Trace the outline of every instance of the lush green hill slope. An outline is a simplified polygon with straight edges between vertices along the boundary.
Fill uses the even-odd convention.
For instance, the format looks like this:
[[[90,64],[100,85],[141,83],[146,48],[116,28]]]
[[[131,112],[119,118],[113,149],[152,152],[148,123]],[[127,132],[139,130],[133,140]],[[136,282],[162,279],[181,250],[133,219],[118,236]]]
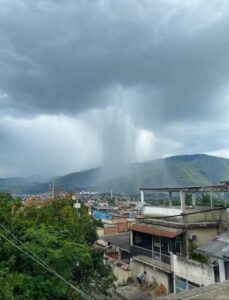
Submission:
[[[100,190],[104,190],[108,191],[112,188],[116,192],[137,192],[140,187],[169,187],[190,186],[207,185],[219,183],[220,181],[229,179],[229,160],[227,159],[210,156],[206,155],[199,154],[195,155],[189,155],[169,157],[169,158],[138,164],[132,165],[128,174],[117,179],[113,179],[103,183],[99,186]]]
[[[208,185],[218,183],[223,180],[229,180],[229,159],[221,158],[200,154],[188,155],[176,156],[142,163],[138,163],[124,166],[120,173],[116,173],[112,177],[112,174],[102,168],[91,169],[83,172],[74,173],[55,179],[55,185],[57,190],[72,191],[87,189],[97,190],[107,192],[111,189],[117,193],[137,193],[140,187],[168,187],[189,186]],[[25,181],[17,179],[15,184],[15,180],[12,180],[13,186],[9,181],[0,180],[0,190],[8,190],[12,192],[22,193],[49,192],[51,182],[43,183],[32,183],[26,184]]]

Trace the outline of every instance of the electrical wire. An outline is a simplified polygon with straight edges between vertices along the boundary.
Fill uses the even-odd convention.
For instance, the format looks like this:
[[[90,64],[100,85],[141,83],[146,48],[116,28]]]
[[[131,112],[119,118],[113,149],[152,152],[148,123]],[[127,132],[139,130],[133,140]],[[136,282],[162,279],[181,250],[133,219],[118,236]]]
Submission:
[[[93,300],[94,299],[73,285],[59,274],[42,259],[35,253],[22,242],[9,230],[2,224],[0,222],[0,227],[1,227],[9,234],[21,245],[28,251],[32,254],[31,255],[19,247],[5,236],[4,235],[0,233],[0,236],[7,241],[12,245],[22,252],[27,256],[36,262],[47,270],[52,273],[67,284],[72,288],[82,295],[84,297],[89,300]],[[176,272],[176,275],[185,276],[189,275],[193,277],[201,280],[203,285],[203,283],[207,284],[211,284],[212,283],[209,279],[199,276],[191,275],[187,273],[186,274],[184,273]]]
[[[3,225],[0,222],[0,226],[5,230],[12,236],[16,239],[16,241],[20,243],[24,248],[32,254],[32,255],[29,254],[24,250],[18,246],[12,241],[10,240],[4,235],[0,233],[0,236],[8,242],[13,246],[37,263],[54,275],[60,279],[68,285],[86,299],[90,300],[94,300],[95,299],[88,295],[68,281],[58,273],[52,268],[43,260],[30,249],[23,243],[12,233]]]
[[[49,269],[53,271],[56,271],[54,270],[43,260],[35,253],[22,242],[10,231],[2,224],[0,222],[0,227],[1,227],[8,233],[21,245],[34,256],[43,264],[46,265],[47,268],[51,268]]]
[[[27,256],[52,273],[67,284],[72,288],[82,295],[85,298],[89,300],[94,300],[94,299],[79,289],[73,285],[68,281],[65,279],[53,269],[32,251],[19,240],[15,237],[19,243],[23,245],[29,252],[33,253],[34,256],[38,257],[38,259],[35,258],[19,247],[13,242],[7,238],[7,237],[0,233],[0,236],[7,241],[16,248]],[[200,279],[202,284],[212,284],[212,281],[208,279],[204,278],[200,276],[191,275],[187,273],[184,273],[176,272],[175,276],[176,275],[180,276],[185,279],[185,278],[181,276],[185,276],[186,277],[188,275],[192,276],[194,278]],[[14,236],[7,228],[6,230],[13,236]],[[4,227],[1,223],[0,225],[3,229]]]
[[[88,295],[76,287],[64,278],[53,269],[46,264],[41,262],[42,260],[40,259],[38,260],[33,256],[29,254],[25,251],[19,247],[13,242],[7,238],[7,237],[0,233],[0,237],[1,237],[7,241],[13,246],[23,253],[28,257],[35,261],[36,262],[50,272],[63,281],[68,285],[75,290],[85,298],[89,300],[93,300],[93,298],[92,298]]]

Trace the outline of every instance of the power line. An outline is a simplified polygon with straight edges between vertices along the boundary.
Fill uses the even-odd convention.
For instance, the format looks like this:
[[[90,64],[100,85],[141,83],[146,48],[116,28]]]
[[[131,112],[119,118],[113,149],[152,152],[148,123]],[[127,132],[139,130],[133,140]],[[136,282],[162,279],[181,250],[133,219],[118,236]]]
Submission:
[[[23,253],[28,257],[35,261],[36,262],[50,272],[63,281],[68,285],[79,293],[84,297],[87,299],[91,300],[95,300],[92,298],[88,295],[76,287],[64,278],[53,269],[45,263],[42,263],[42,259],[37,260],[35,257],[29,254],[25,251],[19,247],[13,242],[7,238],[7,237],[0,233],[0,236],[7,241],[13,246]]]
[[[1,227],[8,233],[21,245],[27,250],[34,256],[43,264],[47,266],[51,270],[56,271],[54,270],[43,260],[35,253],[22,242],[10,231],[2,224],[0,222],[0,227]]]
[[[0,233],[0,236],[21,252],[25,254],[25,255],[33,260],[50,272],[63,281],[73,289],[83,296],[86,299],[91,300],[95,300],[90,296],[88,295],[78,288],[68,281],[58,273],[52,268],[43,260],[38,256],[30,249],[25,245],[13,234],[3,225],[0,222],[0,226],[5,230],[19,242],[23,247],[29,251],[32,255],[29,254],[18,246],[12,241],[10,240],[4,235]]]
[[[7,238],[7,237],[0,233],[0,236],[7,241],[16,248],[30,258],[36,262],[50,272],[56,276],[67,284],[72,288],[82,295],[85,298],[89,300],[95,300],[90,296],[88,295],[78,288],[76,287],[64,278],[51,267],[42,259],[35,253],[22,242],[9,230],[2,224],[0,222],[0,227],[1,227],[8,233],[23,247],[28,251],[32,254],[31,255],[19,247],[13,242]],[[184,273],[176,272],[176,275],[186,276],[189,275],[197,279],[201,279],[203,283],[207,284],[211,284],[212,283],[209,279],[201,277],[201,276],[192,275],[188,273]]]

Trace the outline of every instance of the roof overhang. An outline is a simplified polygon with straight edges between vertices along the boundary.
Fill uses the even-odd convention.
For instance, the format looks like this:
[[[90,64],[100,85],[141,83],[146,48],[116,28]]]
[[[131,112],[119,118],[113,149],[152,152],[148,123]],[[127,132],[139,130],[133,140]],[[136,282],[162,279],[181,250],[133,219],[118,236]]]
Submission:
[[[178,236],[184,232],[182,229],[172,228],[170,228],[162,226],[155,226],[147,224],[134,224],[131,226],[131,230],[134,231],[147,234],[154,235],[171,238],[174,238]]]

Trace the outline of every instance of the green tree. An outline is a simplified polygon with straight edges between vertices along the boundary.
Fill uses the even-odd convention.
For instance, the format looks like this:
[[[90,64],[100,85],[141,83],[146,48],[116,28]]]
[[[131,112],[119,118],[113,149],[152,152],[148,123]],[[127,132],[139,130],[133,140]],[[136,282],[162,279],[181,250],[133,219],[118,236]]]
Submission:
[[[209,206],[210,204],[210,195],[208,194],[202,194],[199,198],[198,196],[197,202],[198,200],[198,205]]]
[[[189,257],[194,260],[202,263],[207,263],[209,259],[208,257],[197,253],[195,253],[195,251],[198,247],[198,245],[193,242],[189,242]]]
[[[87,209],[83,204],[78,213],[73,208],[73,204],[70,198],[57,198],[52,201],[48,201],[43,205],[36,207],[24,206],[19,199],[14,199],[8,194],[0,194],[0,223],[5,226],[21,241],[38,256],[42,259],[58,273],[71,283],[87,293],[96,292],[106,293],[107,289],[112,285],[114,279],[109,268],[103,264],[103,252],[94,248],[93,245],[97,239],[96,230],[97,222],[87,214]],[[39,300],[49,300],[53,299],[62,300],[68,300],[81,299],[79,294],[73,290],[64,282],[21,252],[2,237],[0,245],[0,286],[1,292],[0,299],[9,300]],[[15,243],[18,247],[23,248],[10,234],[1,227],[0,234],[4,236]]]

